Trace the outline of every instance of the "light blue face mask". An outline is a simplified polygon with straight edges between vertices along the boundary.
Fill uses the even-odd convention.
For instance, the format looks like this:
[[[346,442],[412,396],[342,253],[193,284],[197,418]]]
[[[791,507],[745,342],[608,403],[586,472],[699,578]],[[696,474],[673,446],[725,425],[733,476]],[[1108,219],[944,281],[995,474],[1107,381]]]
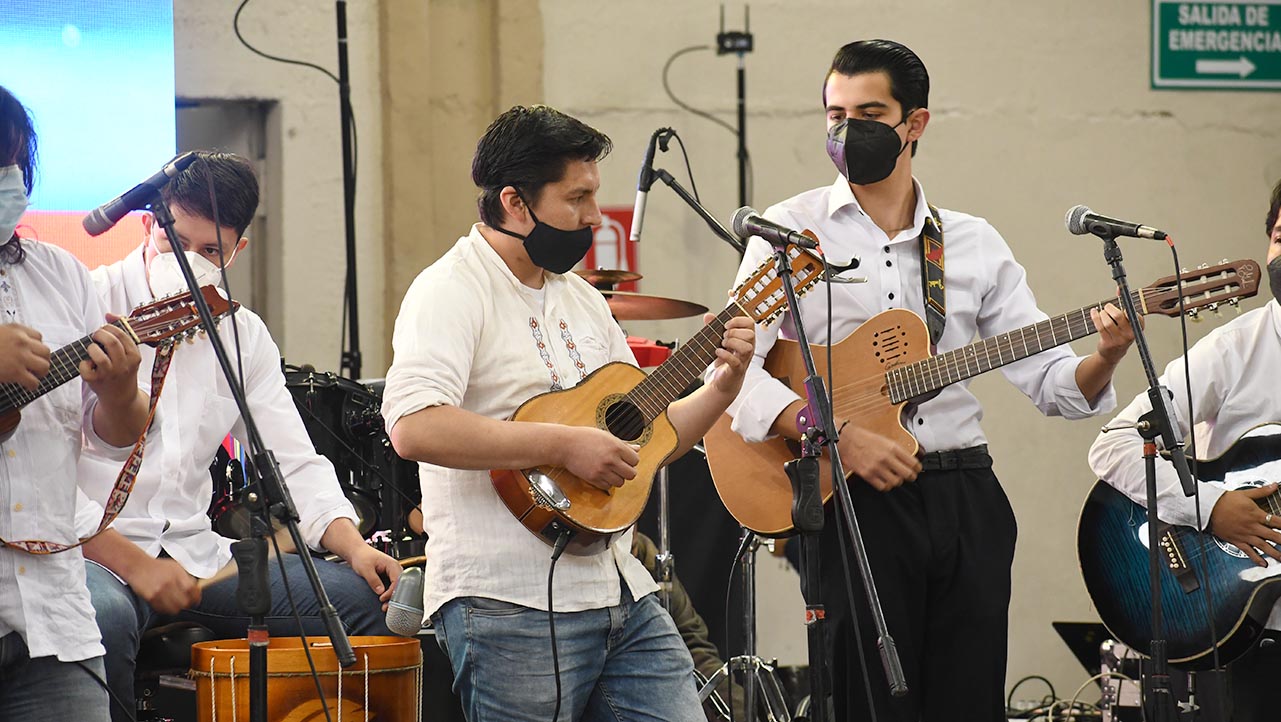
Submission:
[[[28,207],[28,199],[25,188],[23,171],[16,165],[0,168],[0,244],[7,242],[12,238],[19,221]]]

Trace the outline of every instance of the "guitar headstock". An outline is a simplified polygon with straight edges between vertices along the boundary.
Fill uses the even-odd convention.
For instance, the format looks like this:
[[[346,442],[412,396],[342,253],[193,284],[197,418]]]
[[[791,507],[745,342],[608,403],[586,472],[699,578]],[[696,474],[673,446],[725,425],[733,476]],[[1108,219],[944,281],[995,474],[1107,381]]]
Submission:
[[[176,342],[195,335],[200,329],[200,318],[191,294],[187,292],[157,300],[137,308],[130,314],[127,320],[139,343],[155,346]],[[209,285],[201,287],[201,294],[210,308],[211,314],[216,321],[240,305],[224,298],[219,294],[216,286]]]
[[[1223,302],[1236,306],[1240,299],[1254,297],[1258,292],[1261,270],[1257,261],[1247,260],[1225,261],[1220,264],[1182,271],[1178,277],[1172,275],[1160,279],[1142,290],[1141,297],[1144,306],[1149,313],[1157,313],[1176,318],[1180,313],[1178,278],[1183,280],[1183,308],[1193,319],[1200,308],[1217,309]]]
[[[777,271],[777,258],[772,256],[760,264],[733,292],[736,303],[758,324],[767,325],[777,319],[787,307],[786,295]],[[788,245],[788,253],[796,292],[799,297],[812,288],[823,276],[824,265],[822,259],[810,251],[795,245]],[[811,231],[805,229],[804,234],[818,240]]]

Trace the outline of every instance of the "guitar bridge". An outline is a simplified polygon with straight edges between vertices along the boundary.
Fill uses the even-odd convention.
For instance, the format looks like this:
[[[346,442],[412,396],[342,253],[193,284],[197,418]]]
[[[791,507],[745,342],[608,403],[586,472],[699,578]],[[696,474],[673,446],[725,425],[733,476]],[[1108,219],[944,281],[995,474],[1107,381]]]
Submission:
[[[533,498],[539,506],[563,512],[570,508],[571,503],[551,477],[537,469],[526,470],[525,474],[529,483]]]
[[[1196,577],[1195,571],[1188,563],[1184,555],[1183,550],[1174,533],[1174,529],[1167,525],[1162,525],[1163,528],[1159,529],[1158,543],[1164,563],[1177,580],[1185,593],[1191,593],[1199,589],[1199,582]]]

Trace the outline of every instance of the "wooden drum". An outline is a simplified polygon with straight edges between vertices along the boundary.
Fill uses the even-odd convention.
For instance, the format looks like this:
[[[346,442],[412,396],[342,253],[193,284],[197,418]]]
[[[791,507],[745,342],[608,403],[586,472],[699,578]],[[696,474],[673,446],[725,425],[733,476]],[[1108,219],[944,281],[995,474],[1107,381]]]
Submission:
[[[309,648],[333,721],[419,722],[421,715],[422,683],[422,655],[418,639],[389,636],[354,636],[349,638],[356,655],[356,663],[345,669],[339,667],[330,643],[325,637],[309,637]],[[198,722],[249,722],[249,651],[246,639],[207,641],[192,645],[192,676],[196,681]],[[320,722],[325,718],[300,638],[294,637],[270,639],[268,650],[267,710],[270,722]]]

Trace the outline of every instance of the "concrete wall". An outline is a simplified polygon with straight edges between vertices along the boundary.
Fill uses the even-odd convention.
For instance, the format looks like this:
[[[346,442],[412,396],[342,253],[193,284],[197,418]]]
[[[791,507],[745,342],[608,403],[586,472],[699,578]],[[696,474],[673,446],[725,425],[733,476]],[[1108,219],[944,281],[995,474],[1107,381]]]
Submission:
[[[896,38],[917,50],[931,71],[933,119],[920,146],[916,169],[933,203],[986,217],[1001,231],[1027,269],[1043,309],[1051,313],[1067,311],[1111,294],[1110,276],[1096,240],[1069,236],[1061,224],[1064,210],[1077,203],[1167,229],[1177,237],[1184,265],[1264,255],[1263,220],[1269,188],[1281,174],[1277,97],[1273,93],[1153,91],[1149,89],[1150,4],[1088,0],[1068,5],[1002,0],[981,2],[760,0],[750,4],[757,49],[748,59],[748,138],[755,169],[754,206],[761,209],[799,191],[830,182],[835,173],[823,150],[824,119],[818,90],[833,52],[846,41],[870,37]],[[602,166],[603,202],[630,206],[643,145],[654,128],[672,124],[686,140],[703,201],[724,219],[737,205],[733,134],[676,108],[663,91],[660,78],[665,58],[682,47],[713,43],[720,4],[709,0],[659,0],[642,4],[568,0],[543,0],[546,100],[611,134],[618,149]],[[1083,455],[1103,422],[1045,419],[996,373],[979,379],[973,387],[988,411],[984,425],[1022,529],[1014,571],[1009,678],[1042,673],[1069,695],[1086,676],[1050,628],[1051,620],[1096,620],[1075,562],[1075,516],[1092,480]],[[708,233],[667,189],[656,187],[650,198],[640,259],[644,291],[720,305],[737,264],[735,254]],[[805,660],[798,594],[786,568],[771,561],[761,564],[761,652],[793,664]],[[735,60],[706,51],[680,57],[671,76],[674,91],[685,100],[733,123]],[[1163,244],[1125,243],[1128,270],[1137,286],[1172,272],[1170,256]],[[1148,321],[1154,355],[1162,366],[1178,353],[1178,323],[1156,316]],[[628,323],[630,332],[665,339],[689,337],[697,322]],[[1130,357],[1117,375],[1117,391],[1124,404],[1142,389],[1137,357]],[[679,154],[669,153],[657,162],[685,181]],[[730,3],[728,26],[741,29],[742,4]],[[1191,326],[1193,342],[1219,321]],[[1077,352],[1089,353],[1095,344],[1081,341]]]
[[[751,5],[758,49],[747,58],[750,148],[755,172],[751,203],[759,208],[834,178],[822,147],[824,124],[818,93],[831,54],[844,42],[863,37],[891,37],[916,48],[932,72],[932,121],[918,154],[917,171],[934,202],[991,219],[1025,265],[1043,308],[1055,314],[1111,294],[1110,279],[1095,241],[1065,234],[1062,212],[1077,202],[1174,232],[1186,265],[1264,254],[1262,223],[1267,190],[1281,172],[1276,96],[1270,93],[1156,92],[1149,89],[1149,4],[1092,0],[1066,5],[1000,0],[982,2],[759,0]],[[366,375],[381,373],[400,296],[417,271],[440,255],[476,217],[468,169],[474,143],[493,116],[513,103],[548,102],[610,133],[618,149],[602,166],[602,202],[630,207],[643,146],[653,128],[671,124],[684,136],[703,201],[722,219],[738,207],[733,135],[676,107],[664,94],[659,76],[666,58],[683,47],[713,43],[720,4],[707,0],[618,3],[595,0],[389,0],[349,5],[354,104],[360,127],[361,303]],[[177,0],[177,90],[183,97],[272,99],[279,102],[267,127],[282,144],[278,184],[280,262],[274,271],[281,314],[271,325],[289,360],[337,368],[343,269],[339,147],[335,87],[319,73],[258,58],[237,44],[230,27],[235,4]],[[1051,620],[1094,618],[1075,560],[1075,514],[1092,480],[1082,457],[1101,422],[1044,419],[997,374],[973,384],[988,411],[985,427],[1023,531],[1014,570],[1009,679],[1039,672],[1069,694],[1085,676],[1049,628]],[[720,306],[738,260],[666,188],[654,188],[640,258],[644,291]],[[273,52],[334,67],[332,2],[260,3],[249,5],[242,26],[249,38]],[[781,563],[761,556],[761,652],[787,663],[804,662],[796,581]],[[675,61],[672,88],[684,100],[733,122],[735,60],[700,50]],[[1126,243],[1127,265],[1137,285],[1170,272],[1169,255],[1160,244]],[[1149,322],[1154,355],[1163,364],[1178,353],[1177,324],[1155,317]],[[696,321],[627,324],[633,334],[668,340],[687,338],[700,326]],[[1131,357],[1117,376],[1122,403],[1141,390],[1141,373]],[[686,183],[678,153],[657,160]],[[728,25],[741,28],[741,4],[732,4]],[[1192,326],[1193,341],[1215,324]]]
[[[233,35],[232,18],[238,3],[175,0],[176,91],[179,97],[199,99],[257,99],[275,102],[267,121],[268,143],[278,150],[266,171],[263,202],[270,206],[268,238],[272,246],[266,254],[271,331],[290,363],[310,363],[323,370],[339,370],[342,300],[345,271],[341,150],[337,85],[316,70],[270,61],[251,53]],[[379,72],[379,18],[376,4],[348,2],[349,58],[353,108],[358,128],[359,154],[356,216],[359,259],[359,308],[365,375],[380,375],[386,366],[383,291],[384,284],[382,194],[381,82]],[[319,0],[287,3],[250,2],[241,16],[241,31],[250,43],[267,53],[312,62],[337,74],[335,4]]]

